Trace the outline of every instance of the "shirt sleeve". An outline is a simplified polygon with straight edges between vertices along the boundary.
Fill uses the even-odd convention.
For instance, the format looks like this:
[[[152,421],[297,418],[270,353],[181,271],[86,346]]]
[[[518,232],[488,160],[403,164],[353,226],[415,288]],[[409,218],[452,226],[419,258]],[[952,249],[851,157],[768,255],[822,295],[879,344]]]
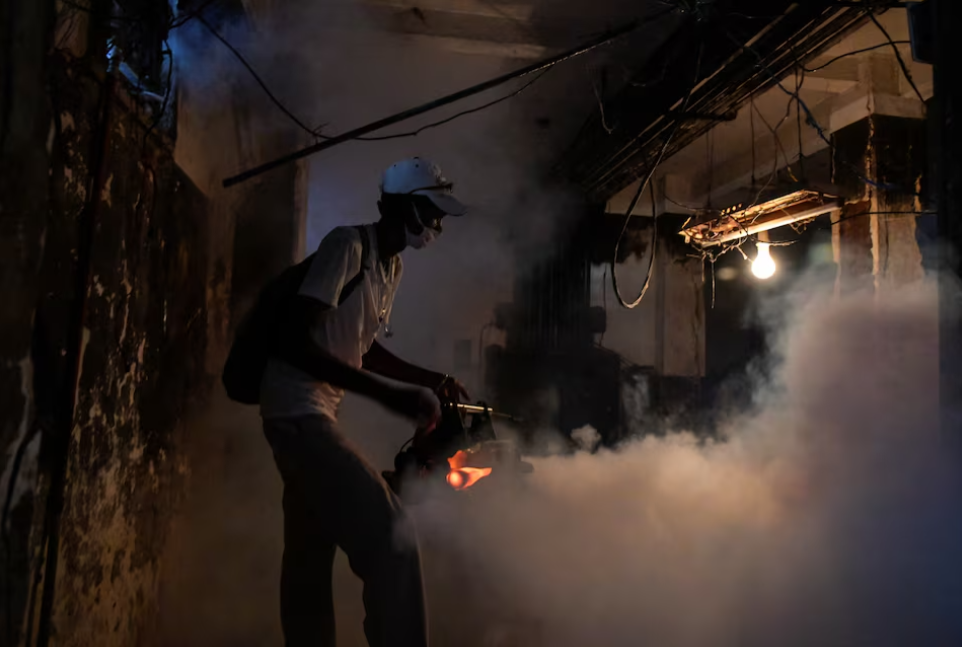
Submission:
[[[331,231],[321,242],[305,278],[298,292],[299,295],[313,298],[334,309],[338,306],[342,289],[361,269],[361,243],[357,230],[347,227],[340,227]]]

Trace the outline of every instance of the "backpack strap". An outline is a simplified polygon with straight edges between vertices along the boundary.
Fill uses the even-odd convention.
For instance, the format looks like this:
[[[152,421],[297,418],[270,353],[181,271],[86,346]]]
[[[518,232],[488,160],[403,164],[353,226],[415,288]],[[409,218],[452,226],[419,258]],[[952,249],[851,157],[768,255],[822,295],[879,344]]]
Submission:
[[[338,300],[338,305],[343,304],[360,284],[364,279],[366,272],[369,268],[368,261],[371,245],[367,227],[362,225],[354,228],[359,232],[362,244],[361,267],[358,273],[342,288],[340,296]]]

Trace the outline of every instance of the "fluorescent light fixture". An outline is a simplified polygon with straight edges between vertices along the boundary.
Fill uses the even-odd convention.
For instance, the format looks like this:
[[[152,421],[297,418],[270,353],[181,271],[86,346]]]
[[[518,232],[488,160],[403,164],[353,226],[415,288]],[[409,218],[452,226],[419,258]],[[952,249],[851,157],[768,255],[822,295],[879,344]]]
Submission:
[[[755,205],[736,205],[724,211],[719,215],[712,213],[710,219],[687,226],[680,232],[690,244],[705,248],[724,244],[781,227],[804,221],[841,209],[843,202],[841,198],[811,189],[801,189]]]

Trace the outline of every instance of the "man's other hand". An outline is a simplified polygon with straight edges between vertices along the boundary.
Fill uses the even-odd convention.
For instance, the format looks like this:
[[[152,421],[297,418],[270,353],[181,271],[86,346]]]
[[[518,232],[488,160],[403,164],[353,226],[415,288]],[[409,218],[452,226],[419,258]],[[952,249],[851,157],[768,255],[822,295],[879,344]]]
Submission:
[[[470,395],[463,383],[451,376],[446,376],[439,386],[437,387],[436,392],[439,398],[446,401],[453,402],[470,401]]]

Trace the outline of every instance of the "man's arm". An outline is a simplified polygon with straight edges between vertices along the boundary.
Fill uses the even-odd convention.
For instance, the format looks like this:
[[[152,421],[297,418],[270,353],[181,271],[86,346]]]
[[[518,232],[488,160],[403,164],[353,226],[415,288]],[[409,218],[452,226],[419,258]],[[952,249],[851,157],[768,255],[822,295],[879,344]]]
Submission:
[[[444,374],[428,370],[409,363],[397,357],[378,342],[374,341],[373,345],[363,358],[363,367],[367,370],[391,379],[432,389],[432,390],[439,388],[445,378]]]
[[[464,398],[469,398],[467,391],[458,381],[443,374],[420,367],[405,361],[396,356],[375,340],[371,348],[363,358],[363,366],[366,370],[391,379],[432,389],[451,399]]]
[[[325,303],[309,297],[297,296],[293,300],[283,321],[275,347],[275,351],[278,357],[318,380],[376,400],[395,412],[417,420],[423,425],[433,426],[440,414],[438,401],[430,391],[395,386],[368,373],[350,366],[327,353],[316,344],[311,333],[330,309]]]

